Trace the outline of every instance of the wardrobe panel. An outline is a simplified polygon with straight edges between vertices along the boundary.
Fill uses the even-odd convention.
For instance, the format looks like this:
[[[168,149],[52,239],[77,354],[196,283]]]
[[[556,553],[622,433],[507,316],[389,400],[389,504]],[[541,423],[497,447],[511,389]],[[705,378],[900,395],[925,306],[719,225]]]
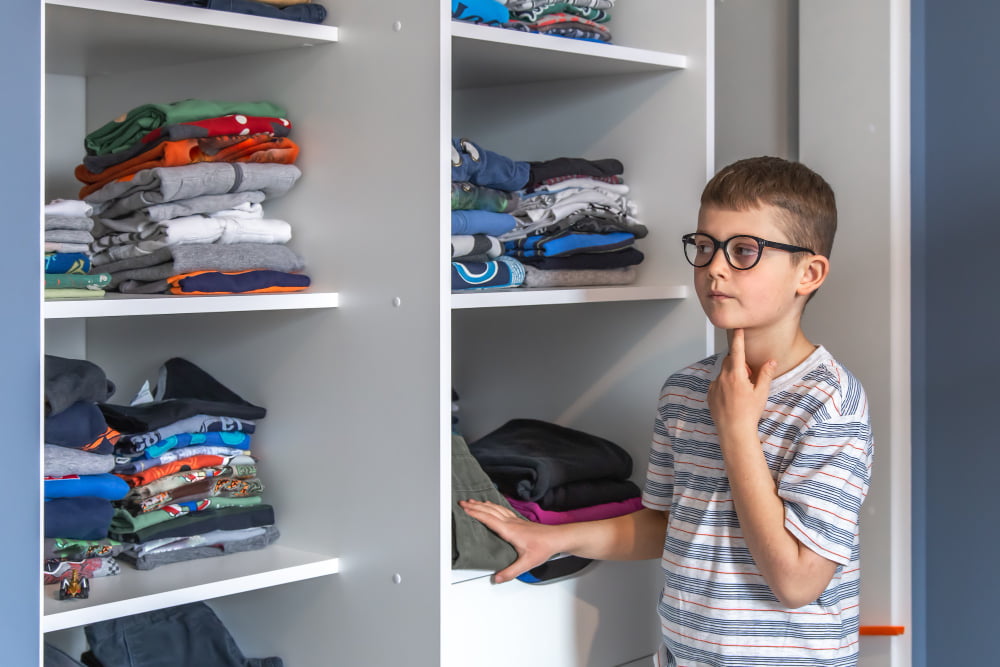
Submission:
[[[247,655],[278,655],[295,665],[394,664],[405,651],[413,665],[439,665],[440,459],[442,392],[426,390],[439,373],[443,276],[439,224],[442,202],[440,71],[442,16],[421,7],[344,0],[331,7],[331,20],[344,27],[341,43],[86,78],[86,121],[73,129],[78,147],[84,134],[139,104],[193,98],[272,101],[286,106],[303,176],[286,197],[264,202],[265,214],[289,221],[293,234],[290,246],[304,256],[314,291],[337,290],[341,307],[332,310],[96,318],[86,322],[87,357],[103,366],[120,387],[117,399],[124,400],[170,356],[185,356],[252,402],[269,408],[255,439],[267,501],[275,506],[281,544],[340,558],[340,574],[211,601]],[[405,104],[408,123],[399,123],[400,104]],[[59,159],[73,167],[82,155],[77,155]],[[418,167],[440,163],[439,170]]]
[[[870,405],[875,450],[870,489],[861,514],[861,625],[907,625],[907,633],[898,637],[867,637],[862,640],[860,665],[908,665],[912,654],[910,455],[910,319],[909,2],[870,3],[855,1],[830,5],[810,3],[800,9],[800,158],[826,177],[838,198],[838,225],[830,276],[804,314],[803,326],[812,339],[823,344],[863,382]]]
[[[590,565],[582,576],[542,585],[533,585],[515,581],[494,586],[487,577],[453,585],[448,592],[455,610],[463,610],[447,619],[449,642],[446,651],[449,665],[475,665],[479,667],[503,667],[514,664],[553,667],[606,667],[628,663],[651,654],[660,640],[659,624],[655,610],[659,585],[649,583],[662,574],[657,562],[648,561],[640,563],[603,562]],[[635,576],[637,569],[645,576]]]
[[[83,140],[85,133],[86,78],[81,76],[46,74],[44,81],[46,103],[44,107],[44,185],[46,202],[56,198],[75,199],[81,183],[73,177],[73,169],[79,164],[84,153]]]

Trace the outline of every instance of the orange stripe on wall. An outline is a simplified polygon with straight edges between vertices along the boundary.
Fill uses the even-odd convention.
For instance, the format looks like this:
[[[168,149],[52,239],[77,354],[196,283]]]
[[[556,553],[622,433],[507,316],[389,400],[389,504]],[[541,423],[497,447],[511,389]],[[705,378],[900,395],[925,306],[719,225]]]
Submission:
[[[886,626],[864,625],[859,627],[859,634],[865,636],[894,636],[904,634],[905,630],[905,626]]]

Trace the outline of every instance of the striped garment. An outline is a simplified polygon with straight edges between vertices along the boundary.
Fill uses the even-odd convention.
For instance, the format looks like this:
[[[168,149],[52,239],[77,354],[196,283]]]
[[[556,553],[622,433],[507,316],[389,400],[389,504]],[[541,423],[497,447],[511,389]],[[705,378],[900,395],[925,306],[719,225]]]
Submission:
[[[743,539],[707,399],[709,384],[717,376],[723,355],[719,354],[687,367],[669,378],[661,392],[643,498],[645,507],[671,512],[662,558],[665,582],[658,606],[665,641],[680,667],[826,666],[852,667],[857,664],[860,575],[858,529],[859,510],[868,490],[873,448],[867,399],[860,383],[820,345],[801,365],[774,380],[758,429],[765,456],[785,506],[785,527],[808,548],[839,565],[829,586],[815,602],[794,610],[782,607],[760,574]]]

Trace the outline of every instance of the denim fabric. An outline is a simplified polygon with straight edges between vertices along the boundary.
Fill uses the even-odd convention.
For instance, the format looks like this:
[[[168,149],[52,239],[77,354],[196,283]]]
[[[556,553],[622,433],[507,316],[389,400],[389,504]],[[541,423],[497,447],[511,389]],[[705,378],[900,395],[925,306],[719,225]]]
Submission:
[[[283,661],[276,657],[258,659],[244,657],[229,632],[210,608],[201,602],[178,606],[101,622],[85,626],[85,633],[91,652],[103,667],[171,667],[205,665],[216,667],[283,667]]]
[[[466,139],[452,138],[452,182],[470,182],[474,184],[506,191],[520,190],[527,184],[531,166],[527,162],[517,161],[489,150],[484,149],[477,144]]]

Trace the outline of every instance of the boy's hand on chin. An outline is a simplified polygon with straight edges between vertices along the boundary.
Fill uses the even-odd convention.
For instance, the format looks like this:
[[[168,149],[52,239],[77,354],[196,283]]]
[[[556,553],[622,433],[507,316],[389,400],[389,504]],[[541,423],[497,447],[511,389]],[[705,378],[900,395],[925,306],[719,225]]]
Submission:
[[[743,329],[734,329],[729,354],[724,358],[719,375],[711,384],[708,393],[708,401],[712,417],[719,432],[721,442],[725,443],[725,436],[731,434],[745,434],[752,433],[756,437],[758,422],[765,408],[777,362],[770,360],[763,365],[755,377],[746,362]]]

